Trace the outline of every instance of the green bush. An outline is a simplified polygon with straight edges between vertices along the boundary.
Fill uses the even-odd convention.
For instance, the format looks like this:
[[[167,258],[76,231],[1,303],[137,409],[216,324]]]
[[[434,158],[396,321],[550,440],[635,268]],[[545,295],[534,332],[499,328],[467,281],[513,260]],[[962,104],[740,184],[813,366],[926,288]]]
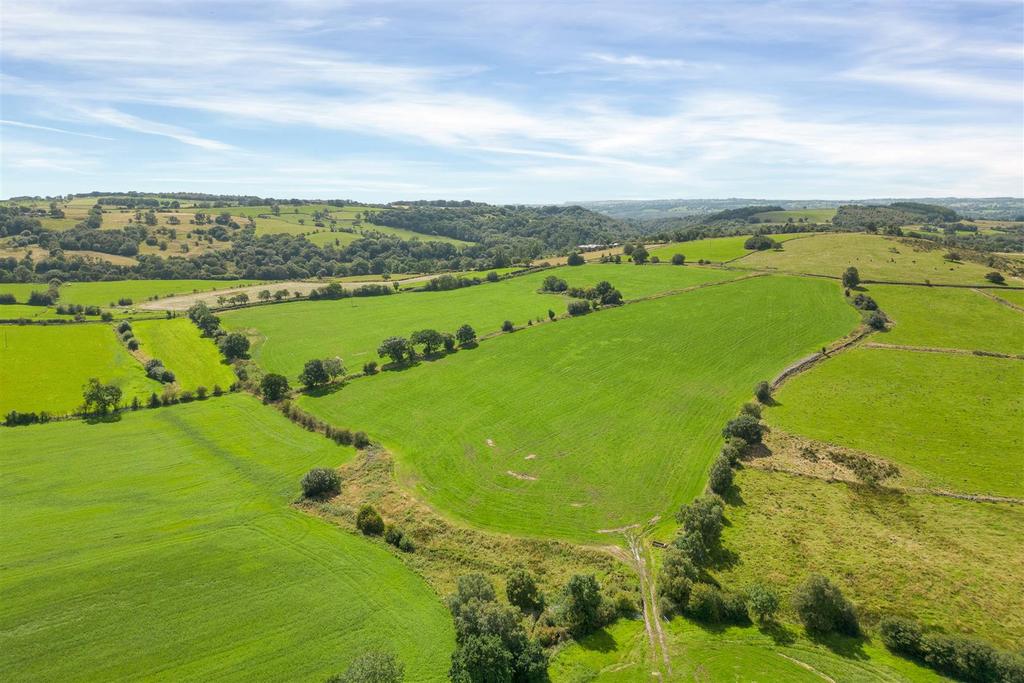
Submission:
[[[717,494],[722,494],[729,490],[733,482],[733,471],[729,459],[726,455],[720,454],[715,460],[710,471],[708,485],[711,491]]]
[[[566,308],[570,316],[580,316],[589,313],[591,309],[589,302],[581,300],[579,301],[571,301]]]
[[[859,636],[860,630],[854,607],[843,595],[839,588],[830,582],[826,577],[813,573],[801,584],[796,589],[793,596],[793,607],[808,632],[821,634],[835,632],[851,636]]]
[[[729,461],[732,466],[738,464],[744,453],[747,447],[747,443],[743,439],[736,437],[730,437],[723,446],[721,450],[721,455],[725,456]]]
[[[535,577],[523,567],[517,566],[511,570],[506,579],[506,597],[510,603],[526,613],[538,613],[544,609],[545,599],[543,594],[537,587]]]
[[[764,584],[756,583],[747,590],[750,610],[761,624],[773,621],[778,611],[780,604],[779,596],[775,590]]]
[[[355,658],[344,673],[333,676],[327,679],[327,683],[400,683],[405,679],[404,666],[393,654],[374,651],[361,654]]]
[[[722,431],[722,435],[727,438],[736,437],[743,439],[746,443],[751,444],[760,443],[766,430],[765,426],[760,423],[758,419],[746,414],[742,414],[729,421]]]
[[[367,434],[362,431],[356,431],[352,436],[352,444],[358,449],[363,449],[368,447],[371,442]]]
[[[755,386],[754,393],[757,400],[764,404],[770,404],[772,399],[771,394],[771,385],[766,381],[761,381]]]
[[[684,265],[685,261],[685,255],[676,253],[671,257],[671,261],[672,265]]]
[[[305,497],[310,498],[325,497],[331,495],[335,495],[339,493],[341,484],[339,475],[334,469],[318,467],[310,470],[304,475],[301,481],[301,486]]]
[[[676,547],[671,546],[665,550],[661,569],[657,582],[659,596],[663,601],[662,610],[666,616],[683,612],[687,607],[694,582],[698,579],[698,573],[692,562],[683,551]]]
[[[372,505],[364,504],[358,511],[356,519],[356,527],[365,535],[381,535],[384,531],[384,522],[381,516]]]

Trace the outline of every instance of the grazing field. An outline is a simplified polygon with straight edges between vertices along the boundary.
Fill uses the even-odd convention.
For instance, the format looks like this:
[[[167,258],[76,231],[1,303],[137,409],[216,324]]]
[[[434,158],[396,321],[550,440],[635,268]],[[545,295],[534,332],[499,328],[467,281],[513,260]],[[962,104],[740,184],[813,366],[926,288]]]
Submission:
[[[1024,362],[998,358],[880,349],[856,349],[838,355],[787,382],[775,396],[781,405],[769,409],[766,420],[786,431],[863,450],[916,470],[936,487],[962,492],[1024,497]]]
[[[301,397],[300,405],[335,425],[364,430],[395,453],[399,477],[428,501],[472,523],[501,531],[595,542],[608,539],[598,531],[643,522],[670,512],[702,489],[707,465],[721,442],[720,429],[759,380],[773,375],[792,361],[853,329],[858,318],[834,282],[781,277],[756,278],[630,305],[502,336],[447,358],[403,372],[388,372],[359,380],[322,398]]]
[[[1024,354],[1024,312],[1014,310],[970,289],[888,285],[867,285],[866,291],[895,323],[889,331],[877,337],[876,341],[893,344],[977,350],[1015,354]]]
[[[0,325],[0,415],[15,410],[22,412],[46,411],[56,415],[73,411],[81,405],[83,385],[92,377],[121,387],[125,403],[137,395],[141,399],[160,389],[160,384],[147,378],[142,365],[125,350],[108,324],[75,324],[62,326],[14,325]]]
[[[712,238],[670,244],[649,249],[650,257],[657,256],[662,262],[669,262],[674,254],[680,253],[685,256],[687,262],[694,262],[704,260],[718,263],[732,260],[753,252],[744,248],[744,244],[750,235]],[[784,242],[801,237],[812,236],[816,233],[788,233],[790,234],[768,235],[778,242]]]
[[[1024,615],[1019,608],[1017,597],[1024,593],[1024,575],[1009,568],[1024,566],[1024,509],[1021,505],[984,503],[927,495],[880,491],[747,467],[737,475],[736,484],[745,504],[727,509],[730,524],[724,531],[724,545],[739,555],[738,563],[716,576],[725,585],[743,587],[758,580],[771,582],[782,590],[785,616],[795,620],[788,607],[791,590],[811,571],[833,576],[870,624],[886,614],[912,615],[951,632],[968,633],[1007,647],[1024,641]]]
[[[223,325],[228,329],[245,331],[254,337],[253,357],[267,370],[295,377],[309,358],[341,356],[354,371],[367,361],[378,360],[376,349],[384,338],[394,335],[406,336],[417,329],[430,328],[452,332],[465,323],[471,324],[479,335],[498,331],[505,319],[524,326],[529,319],[546,318],[549,309],[560,315],[565,313],[569,299],[561,295],[538,293],[543,279],[552,274],[564,278],[570,286],[590,286],[602,280],[609,280],[628,298],[738,277],[735,272],[695,268],[645,267],[595,264],[533,273],[503,281],[443,292],[414,292],[382,297],[354,298],[332,301],[308,301],[227,311],[222,314]]]
[[[1024,290],[994,289],[987,290],[987,292],[1004,300],[1017,305],[1017,306],[1024,307]]]
[[[818,209],[803,209],[763,212],[756,215],[761,221],[771,223],[785,223],[791,219],[796,222],[802,218],[809,223],[830,223],[835,215],[837,210],[836,208],[820,208]]]
[[[706,629],[692,622],[677,618],[664,624],[673,671],[663,671],[659,679],[667,681],[775,681],[820,683],[824,680],[855,683],[894,682],[936,682],[944,679],[930,671],[889,653],[880,643],[835,637],[814,643],[787,626],[774,633],[781,638],[778,643],[769,633],[753,627],[727,627]],[[621,619],[611,626],[562,649],[552,661],[550,671],[552,683],[629,682],[651,679],[652,663],[644,657],[649,647],[642,622]]]
[[[857,267],[861,280],[875,280],[891,282],[927,282],[949,284],[986,284],[984,276],[991,268],[972,262],[951,262],[944,259],[945,250],[922,240],[892,238],[861,233],[824,233],[809,239],[792,241],[781,251],[755,252],[732,264],[741,268],[776,269],[783,271],[840,277],[847,267]]]
[[[176,374],[176,384],[185,390],[194,390],[201,385],[211,391],[216,384],[226,390],[236,379],[230,365],[225,363],[213,340],[201,337],[199,329],[186,318],[177,318],[169,320],[152,320],[133,323],[133,331],[140,344],[140,351],[148,357],[162,360],[165,366]]]
[[[334,466],[351,457],[351,451],[299,428],[249,396],[234,396],[130,414],[117,423],[63,423],[0,430],[0,491],[5,517],[0,533],[5,556],[0,588],[5,598],[0,620],[0,675],[4,680],[135,679],[179,681],[224,679],[322,681],[369,647],[387,647],[405,662],[410,681],[437,681],[445,674],[454,640],[448,611],[420,579],[384,549],[291,508],[301,474],[313,466]]]
[[[131,299],[136,305],[155,297],[164,297],[177,294],[185,294],[197,291],[209,291],[255,284],[261,282],[257,280],[119,280],[115,281],[85,282],[67,282],[59,288],[60,296],[58,303],[69,303],[87,305],[107,306],[123,298]],[[0,283],[0,294],[7,293],[14,294],[18,302],[25,302],[32,291],[46,292],[49,286],[45,283]]]

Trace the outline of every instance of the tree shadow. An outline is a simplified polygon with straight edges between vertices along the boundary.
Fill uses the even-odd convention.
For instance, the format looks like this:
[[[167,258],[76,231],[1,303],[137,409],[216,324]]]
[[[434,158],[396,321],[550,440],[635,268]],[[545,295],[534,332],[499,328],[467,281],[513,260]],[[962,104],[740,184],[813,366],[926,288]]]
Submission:
[[[868,639],[862,636],[858,637],[845,636],[834,633],[819,634],[813,633],[807,633],[807,638],[814,643],[826,647],[833,653],[844,658],[858,660],[868,660],[868,656],[863,649],[863,645]]]
[[[604,653],[613,652],[618,648],[618,644],[615,638],[605,629],[603,628],[577,641],[580,647],[586,650]]]
[[[121,412],[113,412],[111,413],[103,414],[101,415],[95,414],[84,416],[83,421],[87,424],[91,425],[105,423],[115,423],[121,421],[122,417]]]
[[[380,366],[379,371],[382,372],[403,372],[419,366],[419,358],[400,362],[393,362]]]
[[[304,389],[304,394],[311,397],[322,397],[334,394],[344,388],[347,384],[347,382],[336,382],[330,384]]]
[[[773,451],[769,447],[762,443],[748,445],[744,450],[741,457],[742,460],[753,460],[770,457],[773,455]]]
[[[758,630],[763,634],[771,638],[776,645],[789,645],[795,642],[797,638],[795,631],[774,620],[769,622],[758,625]]]
[[[720,496],[729,506],[741,506],[745,505],[745,501],[742,495],[741,488],[734,483]]]

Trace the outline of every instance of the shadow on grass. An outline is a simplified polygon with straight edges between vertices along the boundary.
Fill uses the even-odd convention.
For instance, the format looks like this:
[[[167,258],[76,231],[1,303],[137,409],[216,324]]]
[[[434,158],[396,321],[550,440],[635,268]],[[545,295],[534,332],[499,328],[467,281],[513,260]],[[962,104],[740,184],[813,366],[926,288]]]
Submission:
[[[729,506],[741,506],[745,505],[745,501],[742,495],[741,488],[734,483],[729,486],[729,489],[722,494],[722,498]]]
[[[83,418],[83,423],[91,425],[105,423],[113,423],[121,421],[122,417],[120,412],[101,415],[88,415]]]
[[[347,382],[335,382],[330,384],[306,389],[302,392],[307,396],[318,398],[334,394],[344,388],[347,384]]]
[[[758,626],[758,630],[763,634],[771,638],[775,645],[792,645],[797,639],[795,631],[778,622],[772,621]]]
[[[845,636],[834,633],[820,634],[808,633],[807,637],[811,642],[826,647],[833,653],[844,658],[858,660],[866,660],[870,658],[864,651],[863,646],[868,640],[865,636],[857,637]]]
[[[594,651],[604,653],[612,652],[618,649],[618,644],[615,638],[605,629],[603,628],[577,641],[580,647],[585,650]]]

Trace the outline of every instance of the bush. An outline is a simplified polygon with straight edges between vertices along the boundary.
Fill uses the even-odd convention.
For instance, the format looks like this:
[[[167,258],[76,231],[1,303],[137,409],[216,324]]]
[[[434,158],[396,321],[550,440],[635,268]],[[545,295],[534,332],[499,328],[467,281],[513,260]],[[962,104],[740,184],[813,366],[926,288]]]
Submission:
[[[585,259],[580,253],[574,253],[569,255],[566,263],[570,266],[580,266],[585,263]]]
[[[278,401],[286,397],[290,389],[287,378],[282,375],[274,373],[269,373],[263,377],[260,383],[260,390],[262,394],[267,401],[274,402]]]
[[[248,339],[245,335],[238,333],[229,333],[220,340],[219,345],[222,352],[228,360],[232,360],[244,357],[249,349],[250,343]]]
[[[672,265],[685,265],[685,256],[682,254],[674,254],[671,258]]]
[[[873,310],[865,318],[865,323],[871,328],[875,330],[880,330],[885,329],[887,320],[886,316],[880,310]]]
[[[895,652],[916,657],[922,655],[923,629],[919,623],[911,619],[892,616],[887,616],[880,621],[879,628],[882,640],[886,647]]]
[[[455,337],[459,344],[464,347],[469,345],[475,343],[477,339],[477,335],[473,327],[468,324],[465,324],[458,328]]]
[[[746,443],[751,444],[760,443],[766,428],[755,418],[746,414],[742,414],[728,422],[722,432],[723,436],[728,437],[737,437],[743,439]]]
[[[751,586],[748,590],[748,597],[750,610],[761,624],[765,624],[774,620],[780,605],[780,600],[777,592],[764,584],[758,583]]]
[[[371,442],[367,434],[362,431],[357,431],[352,436],[352,444],[359,449],[363,449],[369,446]]]
[[[771,249],[776,247],[779,245],[772,239],[763,235],[756,235],[747,239],[744,244],[744,248],[748,250],[754,250],[761,251]]]
[[[731,437],[726,441],[721,450],[721,455],[727,458],[730,464],[734,465],[738,464],[747,447],[747,443],[743,439],[736,437]]]
[[[756,419],[760,419],[762,415],[761,405],[759,403],[751,402],[746,402],[741,409],[741,413],[748,415]]]
[[[514,332],[515,328],[513,323],[509,320],[505,320],[502,325],[501,330],[507,333]]]
[[[564,589],[563,596],[564,617],[566,625],[573,634],[577,636],[585,635],[595,630],[601,626],[600,611],[601,602],[600,585],[594,575],[582,575],[578,574],[571,577]]]
[[[996,271],[993,271],[988,273],[984,276],[986,280],[994,284],[1003,284],[1005,281],[1005,277],[1000,273]]]
[[[138,350],[139,346],[138,339],[132,338],[127,341],[127,348],[132,351]]]
[[[687,610],[696,619],[710,623],[718,623],[722,621],[725,609],[721,591],[711,585],[704,583],[698,583],[692,589]]]
[[[356,523],[357,528],[365,535],[379,535],[383,533],[384,529],[384,522],[380,515],[372,505],[364,504],[359,510],[357,514]]]
[[[301,486],[305,497],[310,498],[325,497],[338,494],[340,491],[341,484],[339,475],[334,469],[318,467],[310,470],[304,475],[301,481]]]
[[[754,393],[757,400],[763,404],[770,404],[772,400],[770,384],[766,381],[761,381],[755,386]]]
[[[371,375],[375,374],[378,370],[378,363],[375,361],[370,361],[363,364],[363,373],[367,375]]]
[[[859,273],[856,267],[848,267],[842,275],[842,282],[844,287],[849,288],[856,288],[860,283]]]
[[[410,553],[415,551],[415,546],[411,538],[407,535],[403,534],[403,535],[397,547],[403,552]]]
[[[589,313],[591,309],[589,302],[585,301],[571,301],[567,308],[569,315],[574,316],[580,316]]]
[[[509,603],[517,607],[525,613],[538,613],[544,609],[544,597],[537,587],[535,577],[523,567],[517,566],[512,569],[506,578],[506,595]]]
[[[866,311],[877,310],[878,307],[876,302],[869,296],[859,292],[853,299],[852,303],[857,308]]]
[[[687,505],[682,505],[675,518],[683,527],[681,534],[672,544],[682,551],[696,567],[704,566],[718,548],[724,523],[724,511],[721,499],[715,495],[704,495]]]
[[[658,594],[666,604],[662,610],[667,617],[674,613],[680,613],[686,609],[694,583],[697,579],[698,573],[693,564],[683,551],[671,545],[665,551],[661,571],[658,577]]]
[[[793,607],[808,632],[821,634],[835,632],[856,637],[861,632],[853,605],[843,596],[841,591],[825,577],[817,574],[812,574],[801,584],[796,589],[793,596]]]
[[[404,537],[404,534],[401,529],[392,525],[386,525],[384,532],[384,539],[387,543],[399,548]]]
[[[326,683],[400,683],[405,679],[404,665],[389,653],[370,651],[357,656],[348,667],[345,672],[328,678]]]
[[[721,454],[715,459],[710,471],[708,485],[711,491],[717,494],[722,494],[729,490],[733,482],[733,471],[728,457]]]
[[[566,291],[568,287],[567,282],[563,279],[553,275],[549,275],[544,280],[542,286],[542,291],[551,292],[562,292]]]

